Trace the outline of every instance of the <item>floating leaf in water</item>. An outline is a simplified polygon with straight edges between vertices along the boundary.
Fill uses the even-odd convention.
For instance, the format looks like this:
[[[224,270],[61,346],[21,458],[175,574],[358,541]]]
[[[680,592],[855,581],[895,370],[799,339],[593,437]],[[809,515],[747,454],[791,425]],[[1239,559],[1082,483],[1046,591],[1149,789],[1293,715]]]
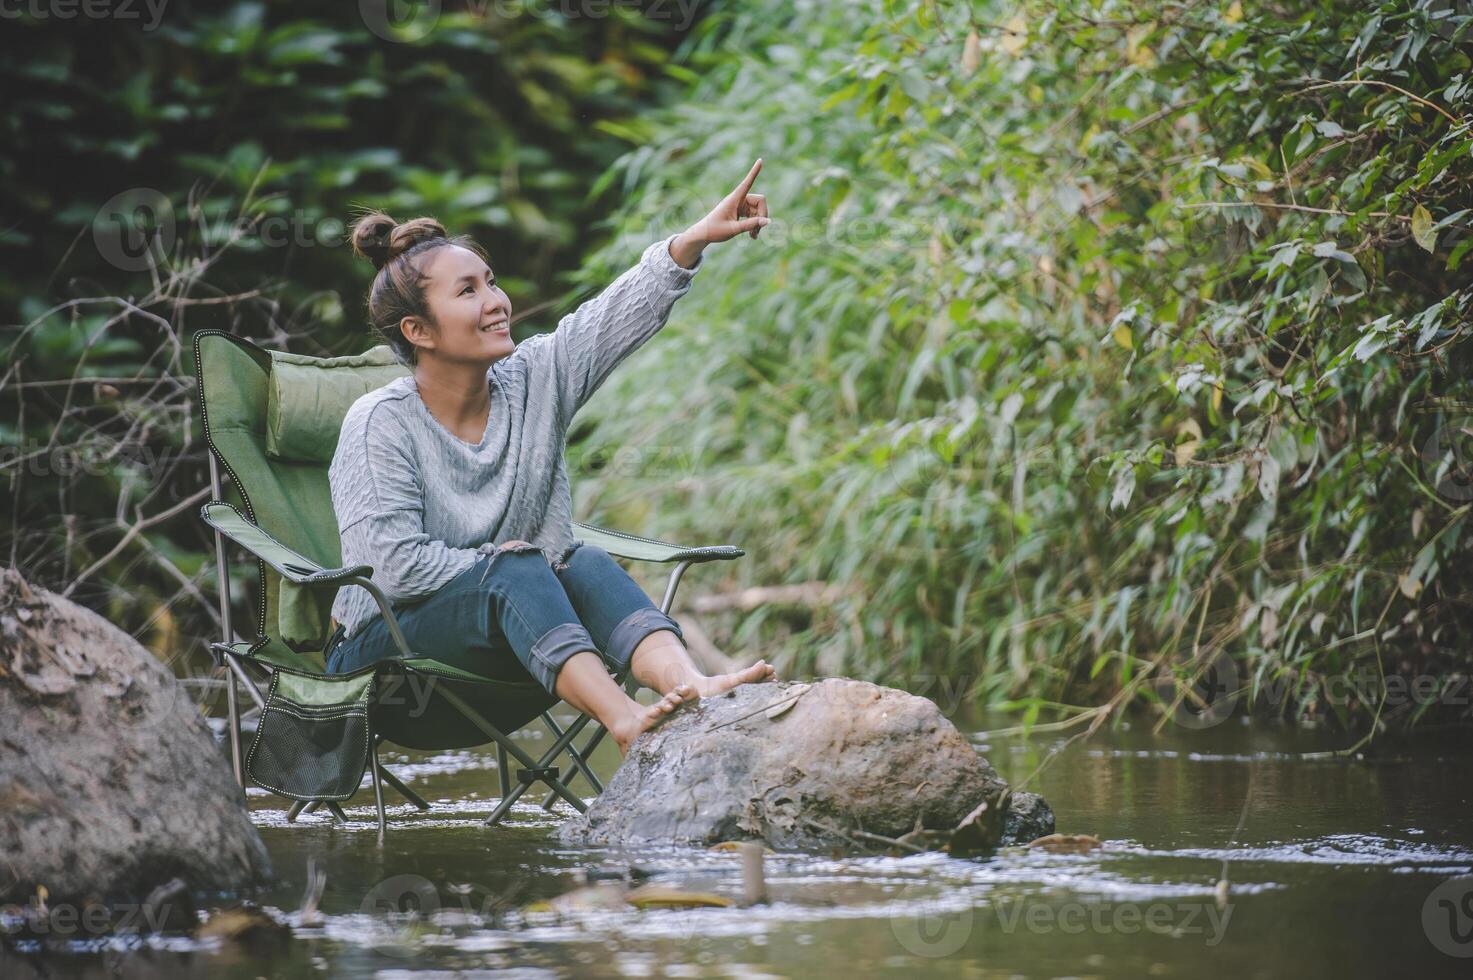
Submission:
[[[759,843],[754,841],[725,841],[712,845],[708,850],[713,852],[726,853],[742,853],[745,845],[751,843]],[[767,855],[776,855],[776,852],[764,845],[763,852]]]
[[[731,899],[712,893],[687,891],[663,885],[645,885],[631,891],[624,897],[628,903],[642,909],[655,907],[672,908],[722,907],[730,907],[735,904]]]
[[[1081,854],[1090,852],[1100,847],[1102,843],[1100,839],[1092,835],[1082,834],[1073,835],[1056,833],[1036,839],[1027,845],[1031,849],[1039,850],[1057,854]]]
[[[552,913],[562,915],[599,909],[619,909],[625,907],[626,888],[616,883],[601,883],[578,888],[549,900],[534,901],[523,907],[523,913]]]
[[[291,928],[280,923],[266,912],[254,906],[241,906],[222,910],[214,914],[196,931],[196,938],[217,940],[246,947],[258,954],[271,950],[280,950],[288,944],[292,936]]]

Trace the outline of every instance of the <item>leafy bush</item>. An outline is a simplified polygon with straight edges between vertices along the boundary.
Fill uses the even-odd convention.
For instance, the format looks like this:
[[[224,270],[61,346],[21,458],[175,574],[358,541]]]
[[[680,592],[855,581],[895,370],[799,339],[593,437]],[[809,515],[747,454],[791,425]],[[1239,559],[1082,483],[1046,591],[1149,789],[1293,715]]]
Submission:
[[[735,644],[782,644],[785,667],[873,675],[929,671],[964,680],[972,698],[1039,710],[1069,700],[1182,699],[1209,668],[1241,672],[1267,711],[1409,723],[1429,700],[1326,696],[1326,684],[1358,671],[1467,677],[1469,444],[1470,59],[1473,25],[1466,5],[1432,1],[1155,4],[1137,0],[955,4],[905,1],[864,8],[809,0],[772,0],[711,15],[689,44],[712,54],[684,100],[656,117],[652,139],[620,163],[639,182],[613,244],[584,268],[586,282],[603,281],[654,228],[727,188],[759,154],[774,221],[757,241],[718,246],[669,326],[593,401],[573,446],[602,478],[579,484],[583,507],[656,534],[736,540],[749,550],[740,583],[827,582],[842,598],[806,611],[764,607],[733,626]]]

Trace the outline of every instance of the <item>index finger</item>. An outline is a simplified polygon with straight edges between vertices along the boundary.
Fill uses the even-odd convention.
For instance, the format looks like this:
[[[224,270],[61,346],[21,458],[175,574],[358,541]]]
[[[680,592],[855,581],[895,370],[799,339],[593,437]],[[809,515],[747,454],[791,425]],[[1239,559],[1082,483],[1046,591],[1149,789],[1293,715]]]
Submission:
[[[763,161],[762,158],[758,158],[747,175],[732,193],[730,196],[740,199],[744,197],[750,189],[761,169]]]

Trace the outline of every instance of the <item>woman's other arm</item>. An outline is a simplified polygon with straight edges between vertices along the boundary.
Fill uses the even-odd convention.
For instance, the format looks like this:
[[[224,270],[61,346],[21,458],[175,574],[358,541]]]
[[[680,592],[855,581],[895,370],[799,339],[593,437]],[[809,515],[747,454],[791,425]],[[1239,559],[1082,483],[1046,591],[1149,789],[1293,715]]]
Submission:
[[[339,525],[344,563],[372,565],[372,581],[382,589],[391,603],[401,603],[427,597],[472,565],[486,550],[451,547],[427,534],[423,526],[423,488],[410,449],[411,441],[395,420],[388,404],[381,401],[362,413],[349,412],[330,471],[333,501]]]

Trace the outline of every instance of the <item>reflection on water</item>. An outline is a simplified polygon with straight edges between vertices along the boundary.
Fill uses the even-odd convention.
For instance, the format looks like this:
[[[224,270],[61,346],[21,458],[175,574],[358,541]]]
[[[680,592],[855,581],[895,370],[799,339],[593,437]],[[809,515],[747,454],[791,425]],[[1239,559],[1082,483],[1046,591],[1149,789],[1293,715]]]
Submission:
[[[496,801],[495,754],[474,752],[391,754],[385,760],[435,807],[425,815],[400,802],[386,847],[377,848],[369,792],[355,798],[350,829],[310,816],[288,825],[279,800],[252,792],[250,802],[282,880],[262,899],[269,911],[298,928],[286,952],[264,959],[246,950],[178,939],[109,941],[65,957],[10,956],[6,976],[74,975],[373,976],[473,975],[494,970],[525,976],[864,976],[1335,976],[1473,974],[1473,876],[1473,789],[1473,756],[1464,736],[1439,733],[1352,761],[1301,757],[1337,746],[1338,739],[1315,732],[1233,722],[1210,730],[1127,728],[1072,745],[1045,767],[1035,783],[1057,812],[1060,832],[1096,834],[1105,843],[1086,855],[1014,850],[981,861],[922,856],[770,855],[766,861],[770,905],[689,910],[608,908],[590,899],[561,914],[523,912],[528,903],[568,893],[593,871],[741,897],[739,856],[687,848],[604,849],[562,846],[553,830],[569,811],[525,803],[497,830],[479,825]],[[1016,779],[1034,770],[1062,740],[1002,738],[978,734],[973,740],[1005,776]],[[320,925],[302,926],[297,917],[309,856],[329,870]],[[618,764],[612,747],[601,747],[593,762],[605,774]]]

